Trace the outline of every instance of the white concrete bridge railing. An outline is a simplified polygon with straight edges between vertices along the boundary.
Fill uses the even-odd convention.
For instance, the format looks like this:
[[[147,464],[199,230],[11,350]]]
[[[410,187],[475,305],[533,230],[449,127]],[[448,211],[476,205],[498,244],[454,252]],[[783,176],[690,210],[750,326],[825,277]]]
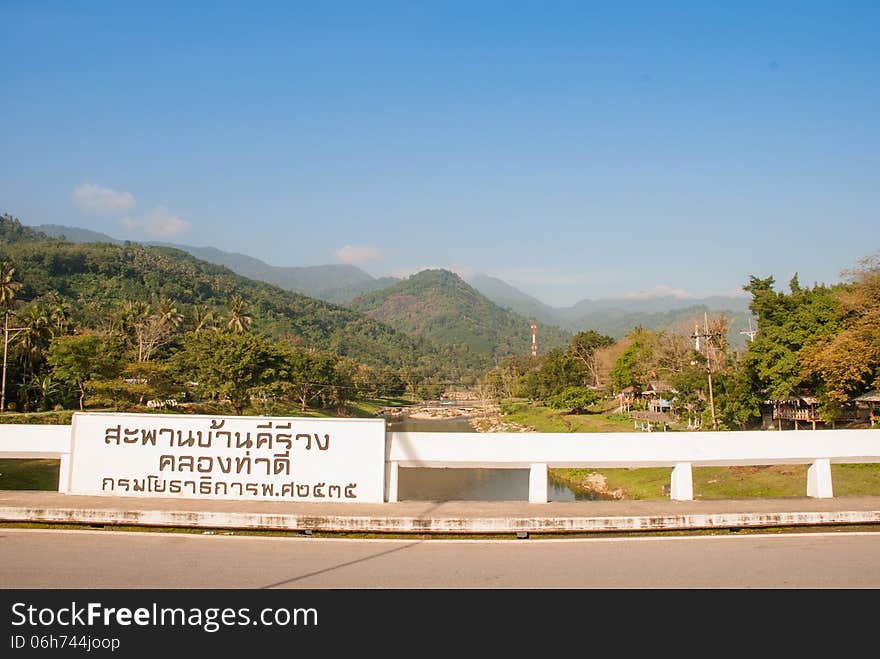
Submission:
[[[530,470],[529,502],[547,502],[547,469],[552,468],[630,468],[671,467],[670,498],[676,500],[693,500],[692,468],[714,466],[751,466],[809,464],[805,496],[821,498],[833,497],[831,464],[880,463],[880,433],[876,430],[813,430],[807,431],[750,431],[671,433],[446,433],[387,432],[385,446],[385,501],[397,502],[399,469],[410,467],[449,468],[510,468]],[[67,478],[71,449],[71,426],[0,424],[0,458],[48,458],[61,460],[58,492],[69,492]]]

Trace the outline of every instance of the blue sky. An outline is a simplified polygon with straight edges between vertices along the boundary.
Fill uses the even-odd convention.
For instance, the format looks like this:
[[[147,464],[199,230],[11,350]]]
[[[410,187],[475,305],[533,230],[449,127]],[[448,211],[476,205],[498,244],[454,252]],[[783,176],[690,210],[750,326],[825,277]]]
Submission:
[[[553,305],[569,305],[581,299],[664,292],[697,296],[735,292],[752,276],[775,276],[782,286],[797,271],[803,284],[839,281],[841,271],[880,249],[880,2],[612,2],[285,2],[137,3],[0,1],[0,150],[0,208],[29,224],[56,223],[93,229],[119,238],[161,240],[241,252],[281,266],[350,262],[377,276],[442,267],[497,276]]]

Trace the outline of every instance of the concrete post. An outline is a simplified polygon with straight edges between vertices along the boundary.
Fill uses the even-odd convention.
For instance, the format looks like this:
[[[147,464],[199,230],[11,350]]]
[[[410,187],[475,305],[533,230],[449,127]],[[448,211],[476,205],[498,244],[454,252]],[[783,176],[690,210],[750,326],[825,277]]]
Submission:
[[[829,459],[818,459],[811,464],[808,470],[807,481],[807,496],[817,498],[833,498],[833,492],[831,472]]]
[[[529,482],[529,503],[548,503],[548,488],[547,463],[534,463],[530,465]]]
[[[386,461],[386,480],[386,502],[398,502],[398,478],[399,466],[398,462]]]
[[[671,473],[670,494],[671,500],[693,500],[693,484],[691,463],[676,463]]]
[[[60,493],[68,493],[70,489],[70,471],[71,453],[65,453],[60,456],[59,472],[58,491]]]

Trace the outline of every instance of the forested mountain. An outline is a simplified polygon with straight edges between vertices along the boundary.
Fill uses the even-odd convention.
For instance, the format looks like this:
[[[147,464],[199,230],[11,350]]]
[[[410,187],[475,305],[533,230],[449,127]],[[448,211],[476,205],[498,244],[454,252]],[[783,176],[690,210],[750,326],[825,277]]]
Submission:
[[[464,349],[473,354],[494,358],[517,354],[525,355],[530,353],[532,319],[499,307],[455,274],[446,270],[436,269],[422,271],[391,287],[360,296],[350,303],[353,308],[410,335],[428,338],[439,343]],[[570,338],[568,333],[554,326],[540,324],[538,330],[539,353],[565,345]]]
[[[448,352],[442,357],[429,342],[409,336],[353,310],[284,290],[277,286],[243,277],[225,267],[205,262],[179,249],[135,244],[86,243],[78,244],[48,238],[45,234],[23,226],[8,215],[0,219],[0,259],[15,266],[15,278],[23,284],[15,299],[24,302],[54,294],[72,303],[77,320],[87,327],[108,321],[111,308],[129,302],[153,302],[162,297],[173,301],[185,319],[190,320],[198,313],[226,311],[235,295],[245,301],[253,321],[254,331],[276,338],[283,337],[298,345],[330,351],[378,367],[410,367],[428,362],[440,363],[451,360]]]
[[[345,264],[334,264],[296,267],[274,266],[247,255],[219,250],[213,247],[203,247],[161,242],[150,242],[145,244],[179,249],[207,262],[224,266],[236,273],[245,277],[270,283],[290,291],[338,304],[346,303],[358,295],[391,285],[399,280],[389,277],[375,278],[359,268]],[[120,245],[124,242],[104,234],[88,230],[57,225],[38,225],[33,228],[53,237],[63,237],[70,242],[78,243],[89,242],[107,242]]]
[[[654,330],[671,329],[708,313],[725,312],[732,322],[728,340],[733,346],[742,347],[746,338],[740,332],[749,328],[748,298],[717,296],[702,298],[679,298],[671,296],[643,298],[629,297],[582,300],[570,307],[554,307],[546,304],[498,278],[479,273],[466,278],[466,283],[498,306],[525,317],[572,332],[591,330],[620,339],[636,326]],[[151,242],[145,244],[171,247],[182,250],[208,262],[225,266],[237,274],[253,279],[271,283],[291,291],[337,304],[347,304],[360,295],[385,289],[401,281],[392,277],[375,278],[355,266],[339,264],[293,267],[272,266],[256,258],[242,254],[227,252],[211,247],[197,247],[179,244]],[[104,234],[84,229],[55,225],[38,225],[33,228],[54,237],[63,236],[70,242],[106,242],[120,245],[124,242]]]

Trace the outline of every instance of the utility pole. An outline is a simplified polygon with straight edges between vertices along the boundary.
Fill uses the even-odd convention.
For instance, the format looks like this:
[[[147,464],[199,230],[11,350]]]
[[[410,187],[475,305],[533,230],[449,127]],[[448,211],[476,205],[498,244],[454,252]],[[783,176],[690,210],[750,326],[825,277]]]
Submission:
[[[695,340],[695,349],[700,353],[700,338],[706,339],[706,363],[708,382],[708,387],[713,430],[718,430],[715,409],[712,376],[712,362],[711,353],[713,349],[711,339],[719,336],[718,332],[714,333],[709,332],[707,313],[704,312],[704,328],[701,334],[697,325],[695,325],[695,330],[692,336]]]
[[[3,353],[2,376],[2,387],[0,387],[0,414],[5,411],[6,370],[7,362],[8,343],[10,332],[14,332],[16,334],[20,331],[25,331],[29,328],[23,327],[9,327],[9,313],[7,309],[5,314],[4,331],[4,344]]]
[[[754,341],[755,336],[758,332],[757,328],[752,330],[751,318],[749,318],[749,330],[742,330],[738,333],[748,336],[750,341]]]

